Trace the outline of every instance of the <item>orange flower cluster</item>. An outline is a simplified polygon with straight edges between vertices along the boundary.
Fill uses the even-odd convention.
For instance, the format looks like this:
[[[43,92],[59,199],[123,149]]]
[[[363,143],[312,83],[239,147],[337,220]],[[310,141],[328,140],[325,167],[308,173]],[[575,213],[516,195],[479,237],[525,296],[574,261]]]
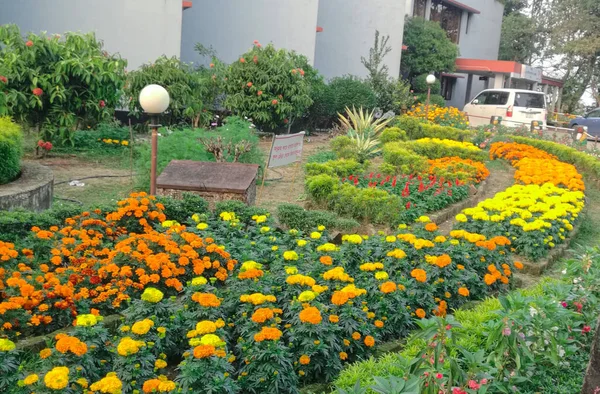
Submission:
[[[463,159],[459,157],[446,157],[429,161],[429,173],[439,177],[443,177],[447,179],[457,178],[466,183],[479,183],[487,178],[490,173],[486,166],[481,162],[468,159]]]
[[[192,300],[204,307],[218,307],[222,304],[221,303],[217,296],[211,293],[203,293],[197,292],[192,295]]]
[[[207,358],[212,356],[216,354],[216,350],[215,346],[211,345],[199,345],[194,348],[193,353],[194,357],[199,359],[203,358]]]
[[[502,267],[503,271],[504,272],[500,272],[495,265],[489,265],[488,268],[489,273],[485,274],[484,279],[485,283],[489,286],[493,284],[498,280],[504,284],[509,284],[509,277],[511,274],[510,267],[504,263]]]
[[[557,186],[562,186],[574,191],[584,191],[585,187],[582,176],[573,165],[554,160],[523,158],[514,164],[516,171],[514,176],[516,180],[526,185],[533,184],[540,185],[549,182]]]
[[[301,311],[299,315],[300,321],[304,323],[308,323],[316,325],[316,324],[320,324],[322,321],[322,317],[320,311],[315,307],[308,307]]]
[[[502,158],[508,160],[513,164],[524,158],[532,158],[550,160],[557,160],[557,157],[544,151],[540,150],[529,145],[522,144],[511,142],[496,142],[491,145],[490,150],[490,159],[493,160],[497,158]]]
[[[271,327],[263,327],[260,332],[254,335],[254,340],[257,342],[261,342],[265,340],[279,340],[283,334],[279,329]]]
[[[30,250],[16,251],[12,243],[0,242],[0,291],[0,314],[5,322],[2,329],[7,330],[28,323],[32,326],[51,324],[58,310],[64,310],[74,318],[79,312],[89,313],[89,309],[78,311],[78,305],[92,304],[99,311],[112,311],[121,308],[123,301],[136,297],[150,284],[163,290],[172,289],[172,295],[182,290],[186,281],[198,276],[213,277],[224,282],[237,263],[223,248],[215,244],[212,238],[201,238],[197,234],[185,231],[185,226],[174,226],[164,233],[152,229],[165,219],[161,204],[155,203],[154,198],[143,193],[138,193],[118,203],[118,210],[104,214],[99,209],[66,219],[63,227],[52,226],[48,231],[37,227],[31,228],[41,245],[37,256]],[[34,258],[43,262],[38,266],[44,275],[32,276],[30,263]],[[197,302],[211,306],[218,305],[221,301],[197,296]],[[30,317],[29,322],[23,322],[19,311],[25,311]],[[106,241],[116,241],[111,249],[106,247]]]
[[[57,334],[55,338],[57,341],[55,346],[57,351],[64,354],[69,351],[77,356],[81,356],[87,353],[87,345],[83,342],[77,338],[69,336],[63,333],[59,333],[61,334]]]
[[[417,269],[413,269],[411,272],[411,276],[414,278],[419,282],[425,283],[427,279],[427,274],[425,270],[418,268]]]

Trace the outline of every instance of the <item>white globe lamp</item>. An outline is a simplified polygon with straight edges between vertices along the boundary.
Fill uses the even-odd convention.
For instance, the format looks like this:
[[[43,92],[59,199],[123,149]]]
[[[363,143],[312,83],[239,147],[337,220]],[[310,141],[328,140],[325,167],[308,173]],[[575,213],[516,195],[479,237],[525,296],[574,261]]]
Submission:
[[[426,78],[426,83],[429,85],[431,85],[435,83],[436,79],[435,75],[431,74],[429,74]]]

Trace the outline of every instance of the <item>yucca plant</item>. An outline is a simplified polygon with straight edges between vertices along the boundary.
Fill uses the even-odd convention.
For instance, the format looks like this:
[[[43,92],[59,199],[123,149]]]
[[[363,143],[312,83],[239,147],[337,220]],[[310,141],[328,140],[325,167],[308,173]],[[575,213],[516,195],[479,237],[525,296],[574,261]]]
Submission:
[[[359,161],[362,162],[380,153],[381,151],[381,143],[378,137],[392,119],[383,117],[378,119],[375,118],[374,111],[363,111],[362,107],[357,110],[353,107],[351,110],[346,106],[347,117],[338,113],[341,126],[346,129],[349,137],[356,146],[356,151]]]

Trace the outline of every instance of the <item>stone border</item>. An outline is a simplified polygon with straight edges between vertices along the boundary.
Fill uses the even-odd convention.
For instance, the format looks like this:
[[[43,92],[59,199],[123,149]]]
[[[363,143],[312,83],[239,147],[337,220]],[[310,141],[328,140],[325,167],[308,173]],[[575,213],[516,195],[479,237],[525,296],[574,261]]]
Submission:
[[[487,180],[483,180],[485,181],[480,182],[479,187],[476,194],[471,195],[470,197],[462,201],[456,203],[445,208],[441,210],[428,215],[431,221],[439,225],[451,219],[463,210],[467,208],[472,207],[485,198],[484,194],[485,194],[488,184]]]
[[[581,224],[579,224],[573,228],[569,237],[565,239],[565,241],[551,251],[547,257],[535,263],[529,261],[521,256],[514,254],[513,255],[516,261],[522,262],[524,266],[520,273],[528,274],[534,276],[541,276],[549,266],[550,266],[560,258],[564,256],[569,248],[572,240],[577,236],[581,226]]]
[[[12,182],[0,186],[0,210],[11,210],[21,208],[38,212],[50,208],[52,203],[54,180],[54,176],[50,168],[35,162],[23,162],[22,165],[20,177]]]

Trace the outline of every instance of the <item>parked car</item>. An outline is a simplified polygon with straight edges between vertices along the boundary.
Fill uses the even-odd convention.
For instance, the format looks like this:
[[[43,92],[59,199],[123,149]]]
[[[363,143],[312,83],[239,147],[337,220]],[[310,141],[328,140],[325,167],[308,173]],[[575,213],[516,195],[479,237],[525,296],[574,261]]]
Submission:
[[[535,91],[515,89],[489,89],[481,92],[469,103],[464,108],[464,112],[466,112],[469,118],[469,122],[471,126],[477,126],[489,124],[492,116],[502,117],[502,125],[510,127],[519,127],[524,125],[530,127],[532,121],[538,121],[545,129],[547,116],[546,99],[544,93]]]
[[[568,127],[573,128],[576,126],[587,126],[587,133],[591,136],[596,137],[600,137],[600,107],[591,111],[584,115],[571,120]]]

